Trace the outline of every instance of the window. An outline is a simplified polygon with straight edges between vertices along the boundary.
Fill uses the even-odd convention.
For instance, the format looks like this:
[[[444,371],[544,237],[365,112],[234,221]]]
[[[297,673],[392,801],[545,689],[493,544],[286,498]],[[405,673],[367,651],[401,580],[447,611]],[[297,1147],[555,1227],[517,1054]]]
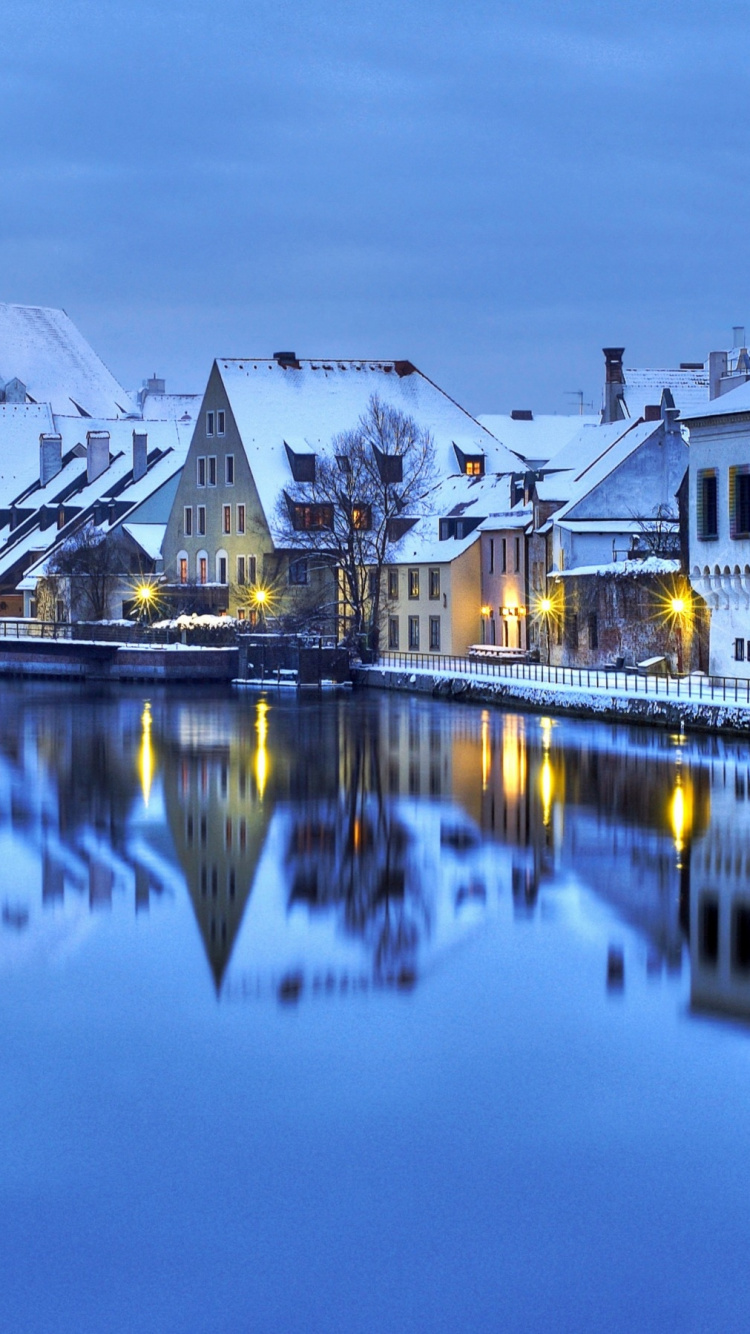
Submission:
[[[740,467],[733,467],[729,469],[729,498],[730,520],[730,536],[734,539],[750,538],[750,467],[745,465]]]
[[[392,650],[398,650],[399,646],[399,619],[396,615],[388,618],[388,647]]]
[[[308,563],[306,558],[300,558],[290,563],[289,570],[289,584],[297,586],[308,584]]]
[[[598,622],[596,613],[590,613],[588,617],[588,641],[589,649],[594,650],[598,648]]]
[[[419,616],[410,616],[408,619],[408,628],[409,650],[419,650]]]
[[[252,584],[256,584],[257,574],[257,560],[255,555],[249,555],[247,558],[247,562],[248,582]]]
[[[217,483],[217,461],[216,456],[209,456],[207,461],[208,463],[208,486],[215,487]]]
[[[717,899],[712,895],[703,897],[699,906],[699,955],[702,963],[714,964],[718,963],[719,947],[719,905]]]
[[[245,504],[237,504],[237,523],[236,530],[238,534],[245,534]]]
[[[351,515],[352,525],[354,529],[365,531],[370,530],[372,526],[371,509],[369,505],[358,504],[352,507]]]
[[[503,573],[507,572],[507,541],[504,537],[501,541],[501,570]]]
[[[398,570],[394,569],[389,569],[388,574],[388,597],[392,600],[398,600],[399,594],[399,579]]]
[[[515,537],[515,572],[518,573],[521,569],[521,546],[520,537]]]
[[[229,486],[234,486],[234,455],[229,454],[225,456],[225,484]]]
[[[207,557],[201,556],[198,563],[199,567],[199,582],[204,586],[207,582]]]
[[[408,598],[415,599],[419,598],[419,569],[408,569]]]
[[[192,506],[186,506],[184,509],[184,534],[188,536],[192,535],[193,527],[193,511]]]
[[[243,621],[246,619],[246,610],[243,608],[239,608],[237,612],[237,616],[238,620]]]
[[[223,505],[223,534],[231,534],[231,505]]]
[[[226,555],[219,555],[217,563],[218,582],[224,586],[227,582],[227,559]]]
[[[205,487],[206,483],[206,460],[204,456],[197,457],[197,485],[201,488]]]
[[[430,600],[439,600],[440,596],[440,569],[429,569],[429,596]]]
[[[480,477],[484,475],[484,460],[483,456],[477,456],[473,457],[466,457],[464,470],[466,475]]]
[[[197,506],[198,534],[201,535],[205,535],[206,531],[206,507],[202,505]]]
[[[736,638],[734,642],[734,659],[737,661],[744,661],[745,655],[745,643],[744,638]]]
[[[217,436],[224,436],[225,432],[225,410],[218,410],[216,415],[217,425]]]
[[[298,504],[293,505],[292,513],[293,525],[296,530],[323,529],[333,529],[334,510],[332,505],[322,504]]]
[[[237,556],[237,583],[241,586],[245,584],[246,567],[245,558],[244,556]]]
[[[179,567],[180,583],[183,585],[187,584],[188,580],[188,561],[186,557],[181,557],[179,561]]]
[[[578,617],[576,613],[566,613],[565,620],[566,639],[569,647],[573,649],[577,649],[579,644]]]
[[[698,535],[701,540],[714,540],[718,538],[718,481],[715,469],[699,471],[697,479],[697,527]]]
[[[208,411],[206,415],[206,435],[210,437],[214,436],[214,429],[215,415],[213,411]]]
[[[489,573],[494,573],[494,539],[489,539]]]
[[[440,651],[440,616],[431,616],[429,619],[429,647],[431,651]]]
[[[373,602],[378,594],[379,586],[379,576],[377,570],[372,570],[368,572],[368,592],[370,600]]]
[[[746,904],[738,904],[733,907],[732,924],[732,964],[735,971],[746,973],[750,970],[750,907]]]

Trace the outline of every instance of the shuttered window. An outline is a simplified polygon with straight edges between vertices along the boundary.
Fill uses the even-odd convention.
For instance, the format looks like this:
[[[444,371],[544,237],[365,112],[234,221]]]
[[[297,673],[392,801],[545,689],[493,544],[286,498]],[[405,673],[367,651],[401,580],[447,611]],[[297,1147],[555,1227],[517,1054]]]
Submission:
[[[697,530],[700,540],[714,540],[718,538],[718,482],[716,469],[698,471],[697,479]]]
[[[743,465],[729,468],[729,498],[730,536],[734,539],[750,538],[750,466]]]

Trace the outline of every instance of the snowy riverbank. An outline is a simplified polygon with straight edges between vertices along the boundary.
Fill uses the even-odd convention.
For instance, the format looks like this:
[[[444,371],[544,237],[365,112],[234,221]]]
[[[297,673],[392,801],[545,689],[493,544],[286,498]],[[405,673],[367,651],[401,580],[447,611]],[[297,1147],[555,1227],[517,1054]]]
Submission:
[[[364,687],[395,690],[504,706],[515,706],[546,713],[567,713],[580,716],[675,728],[750,733],[750,704],[711,698],[710,693],[702,699],[666,694],[661,695],[638,693],[609,684],[580,686],[570,683],[523,680],[499,676],[489,678],[469,672],[440,672],[424,668],[401,669],[393,666],[360,667],[355,673],[355,684]]]

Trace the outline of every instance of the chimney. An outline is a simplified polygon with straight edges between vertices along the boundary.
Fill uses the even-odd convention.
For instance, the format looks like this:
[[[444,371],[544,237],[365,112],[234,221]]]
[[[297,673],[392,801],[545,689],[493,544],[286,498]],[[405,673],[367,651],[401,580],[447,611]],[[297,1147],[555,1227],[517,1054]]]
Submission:
[[[732,348],[743,348],[745,344],[745,326],[733,326],[733,337]]]
[[[40,444],[40,469],[39,474],[41,487],[45,487],[62,469],[62,438],[60,434],[50,433],[42,433],[39,438]]]
[[[605,397],[604,402],[603,423],[610,423],[625,419],[625,414],[623,410],[624,386],[624,374],[622,360],[625,348],[604,348],[603,353],[605,357]]]
[[[726,376],[728,368],[728,356],[726,351],[714,351],[709,354],[708,362],[709,368],[709,397],[712,401],[722,395],[722,377]]]
[[[86,454],[87,458],[87,484],[91,484],[109,467],[110,459],[110,435],[108,431],[88,431],[87,436]]]
[[[147,473],[147,455],[148,437],[146,432],[138,432],[133,430],[133,480],[137,481]]]

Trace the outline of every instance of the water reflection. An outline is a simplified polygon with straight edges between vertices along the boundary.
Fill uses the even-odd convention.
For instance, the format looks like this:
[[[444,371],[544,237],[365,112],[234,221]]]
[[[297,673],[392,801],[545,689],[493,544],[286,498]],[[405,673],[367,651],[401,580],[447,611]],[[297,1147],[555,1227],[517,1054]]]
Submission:
[[[8,687],[0,732],[0,834],[6,866],[0,932],[0,961],[19,956],[21,940],[62,932],[61,923],[130,904],[136,912],[187,890],[216,991],[224,998],[272,993],[290,1000],[306,994],[414,986],[464,937],[509,903],[519,924],[562,911],[581,914],[580,890],[606,907],[609,936],[620,922],[637,933],[642,952],[627,961],[618,939],[602,940],[602,984],[621,990],[633,971],[678,973],[689,956],[693,1009],[750,1017],[750,754],[745,743],[556,720],[376,695],[320,703],[205,695],[83,696],[55,688]]]

